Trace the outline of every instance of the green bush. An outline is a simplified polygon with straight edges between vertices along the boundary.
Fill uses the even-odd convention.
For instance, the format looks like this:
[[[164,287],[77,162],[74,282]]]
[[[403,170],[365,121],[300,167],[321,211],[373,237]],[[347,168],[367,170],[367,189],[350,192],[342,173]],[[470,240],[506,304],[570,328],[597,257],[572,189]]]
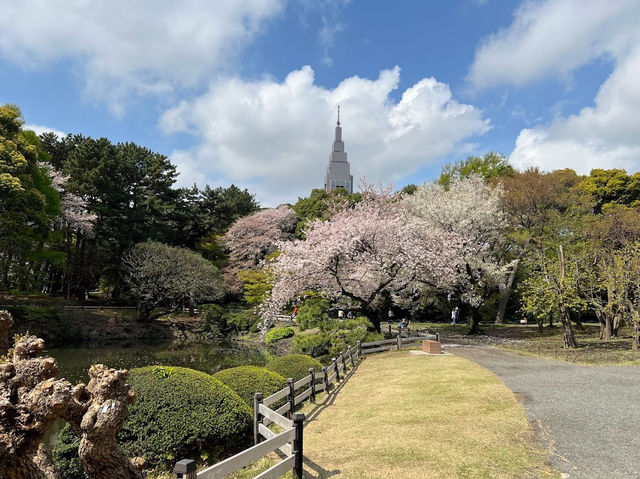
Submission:
[[[228,312],[226,315],[226,320],[228,327],[238,332],[243,331],[248,331],[252,326],[258,319],[256,315],[252,309],[242,310],[243,311]]]
[[[227,324],[225,310],[222,306],[215,304],[205,304],[200,306],[201,311],[202,311],[200,323],[203,329],[206,331],[221,335],[225,333],[227,329]]]
[[[320,324],[321,331],[315,335],[297,336],[294,339],[293,351],[316,357],[326,356],[337,357],[341,352],[345,352],[349,346],[355,346],[358,341],[364,342],[369,341],[373,341],[384,338],[382,334],[369,331],[373,327],[366,317],[359,317],[354,319],[340,320],[326,320]]]
[[[309,356],[301,354],[291,354],[280,357],[277,357],[268,362],[265,367],[279,374],[285,378],[292,378],[296,381],[305,377],[309,374],[308,370],[312,367],[317,371],[321,370],[322,366],[321,363]]]
[[[279,340],[287,338],[294,336],[295,330],[291,327],[287,326],[285,327],[277,327],[272,329],[268,331],[265,338],[266,344],[270,345],[271,344]]]
[[[130,409],[130,415],[118,436],[119,442],[131,457],[142,456],[153,464],[182,457],[187,457],[204,452],[214,455],[227,452],[247,443],[252,421],[252,411],[238,395],[220,381],[205,373],[181,367],[149,366],[131,370],[130,382],[135,389],[137,400]]]
[[[317,333],[319,334],[307,335],[299,335],[294,337],[293,348],[294,352],[308,355],[315,358],[328,355],[331,348],[331,339],[329,335],[325,333]]]
[[[329,310],[330,304],[327,299],[317,295],[310,295],[298,309],[298,313],[296,317],[296,321],[302,331],[317,326],[327,319],[327,314]]]
[[[67,479],[87,479],[88,477],[84,472],[81,462],[78,456],[78,449],[80,440],[69,424],[66,424],[58,434],[58,441],[52,451],[52,459],[60,473],[60,477]]]
[[[241,366],[223,370],[215,374],[213,377],[221,381],[230,388],[251,407],[253,407],[253,400],[255,392],[262,392],[265,397],[269,396],[286,386],[286,380],[283,376],[265,368],[254,366]]]

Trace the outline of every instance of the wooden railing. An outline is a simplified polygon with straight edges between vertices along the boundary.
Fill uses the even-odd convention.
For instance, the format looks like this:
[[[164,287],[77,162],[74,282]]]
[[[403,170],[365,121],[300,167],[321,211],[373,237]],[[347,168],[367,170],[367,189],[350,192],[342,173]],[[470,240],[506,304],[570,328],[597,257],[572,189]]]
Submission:
[[[302,479],[304,414],[295,412],[295,407],[307,400],[315,401],[317,392],[328,391],[334,382],[340,382],[344,379],[349,368],[353,369],[360,360],[367,354],[395,349],[401,349],[418,341],[429,339],[439,340],[439,335],[426,335],[403,338],[400,333],[395,338],[363,343],[359,341],[355,347],[350,346],[337,357],[332,358],[331,363],[320,371],[310,368],[308,375],[298,381],[288,378],[286,387],[265,398],[261,392],[254,393],[253,435],[254,446],[196,473],[196,462],[189,459],[179,461],[173,469],[175,479],[220,479],[275,451],[279,451],[285,458],[253,479],[276,479],[293,469],[295,479]],[[281,431],[277,432],[267,426],[274,425]],[[272,408],[284,401],[276,410]]]

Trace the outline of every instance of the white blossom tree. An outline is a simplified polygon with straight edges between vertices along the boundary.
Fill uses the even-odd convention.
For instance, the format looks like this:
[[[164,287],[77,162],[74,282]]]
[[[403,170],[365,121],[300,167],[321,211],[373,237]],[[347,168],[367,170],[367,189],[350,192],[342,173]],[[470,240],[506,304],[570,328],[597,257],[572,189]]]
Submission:
[[[455,234],[464,238],[464,263],[457,265],[452,290],[462,302],[468,305],[470,313],[470,332],[474,333],[478,332],[479,324],[478,310],[498,281],[504,277],[511,265],[502,263],[499,252],[506,233],[507,221],[501,207],[502,187],[489,185],[478,175],[452,181],[447,189],[438,183],[425,183],[418,187],[414,194],[403,198],[402,207],[408,223],[420,234],[432,235],[436,232]]]
[[[80,232],[86,236],[91,236],[93,233],[93,227],[97,217],[89,211],[87,202],[81,197],[69,191],[66,187],[69,177],[52,167],[47,166],[47,170],[52,183],[53,188],[60,193],[61,199],[61,205],[60,229],[68,228]]]
[[[279,245],[282,253],[273,264],[274,285],[271,297],[265,306],[273,314],[307,290],[319,291],[332,298],[348,298],[358,304],[379,331],[381,319],[386,317],[391,302],[400,291],[418,289],[425,283],[440,284],[440,279],[453,277],[461,244],[457,235],[440,231],[431,233],[425,231],[418,237],[400,213],[399,203],[395,201],[388,188],[378,192],[369,189],[363,193],[363,201],[336,213],[328,220],[314,220],[305,233],[305,239]]]
[[[284,205],[277,208],[264,209],[255,213],[238,219],[234,223],[223,237],[223,241],[229,252],[229,266],[223,271],[227,288],[231,292],[237,293],[241,291],[241,285],[237,275],[240,271],[253,269],[259,266],[261,261],[268,255],[277,251],[281,242],[292,239],[295,231],[296,223],[296,213],[289,207]]]

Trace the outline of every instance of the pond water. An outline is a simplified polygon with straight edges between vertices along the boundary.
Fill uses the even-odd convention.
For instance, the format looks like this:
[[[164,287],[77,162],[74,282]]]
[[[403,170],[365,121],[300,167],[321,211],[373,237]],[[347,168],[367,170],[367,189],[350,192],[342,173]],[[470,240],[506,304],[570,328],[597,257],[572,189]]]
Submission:
[[[60,370],[58,377],[63,377],[74,383],[88,381],[87,370],[93,364],[104,364],[111,368],[128,369],[150,365],[161,365],[188,367],[213,374],[222,369],[243,365],[263,365],[267,362],[265,352],[257,345],[253,346],[229,341],[220,341],[216,342],[197,342],[163,343],[136,345],[81,345],[77,347],[49,348],[45,354],[54,357],[58,362]]]

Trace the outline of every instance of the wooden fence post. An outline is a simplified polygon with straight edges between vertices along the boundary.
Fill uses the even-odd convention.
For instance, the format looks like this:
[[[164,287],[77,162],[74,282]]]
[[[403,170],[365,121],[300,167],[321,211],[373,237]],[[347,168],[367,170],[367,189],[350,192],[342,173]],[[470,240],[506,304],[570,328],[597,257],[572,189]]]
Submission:
[[[361,341],[357,341],[357,349],[358,359],[359,361],[362,357]]]
[[[325,392],[328,392],[329,387],[328,374],[327,368],[323,366],[322,368],[323,378],[325,386]]]
[[[294,477],[297,479],[303,479],[303,432],[305,415],[302,413],[295,413],[293,417],[295,432],[295,436],[293,444],[292,453],[295,457],[294,468]]]
[[[401,332],[399,331],[397,335],[397,348],[399,351],[402,347],[402,341]]]
[[[293,415],[295,404],[295,393],[294,382],[293,378],[288,378],[287,381],[289,388],[288,400],[290,405],[290,409],[288,415],[290,419]]]
[[[177,462],[174,467],[173,471],[175,479],[197,479],[196,465],[195,461],[190,459],[184,459]]]
[[[261,404],[263,400],[263,393],[254,393],[254,410],[253,423],[254,431],[253,429],[254,437],[254,445],[256,445],[260,442],[261,438],[259,431],[259,425],[262,419],[259,410],[259,404]]]
[[[340,376],[336,357],[332,358],[332,362],[335,372],[337,381],[340,382]]]
[[[310,400],[315,403],[316,398],[315,385],[316,382],[315,371],[313,367],[309,369],[309,373],[311,376],[311,393]]]
[[[392,334],[392,327],[390,323],[388,325],[388,333],[391,334]]]
[[[346,376],[347,367],[346,364],[346,357],[344,353],[341,353],[342,363],[344,375]]]
[[[436,332],[435,337],[436,335],[436,341],[440,342],[440,336],[439,332]]]
[[[348,348],[348,352],[352,368],[355,366],[353,357],[352,350],[351,346],[349,344]]]

